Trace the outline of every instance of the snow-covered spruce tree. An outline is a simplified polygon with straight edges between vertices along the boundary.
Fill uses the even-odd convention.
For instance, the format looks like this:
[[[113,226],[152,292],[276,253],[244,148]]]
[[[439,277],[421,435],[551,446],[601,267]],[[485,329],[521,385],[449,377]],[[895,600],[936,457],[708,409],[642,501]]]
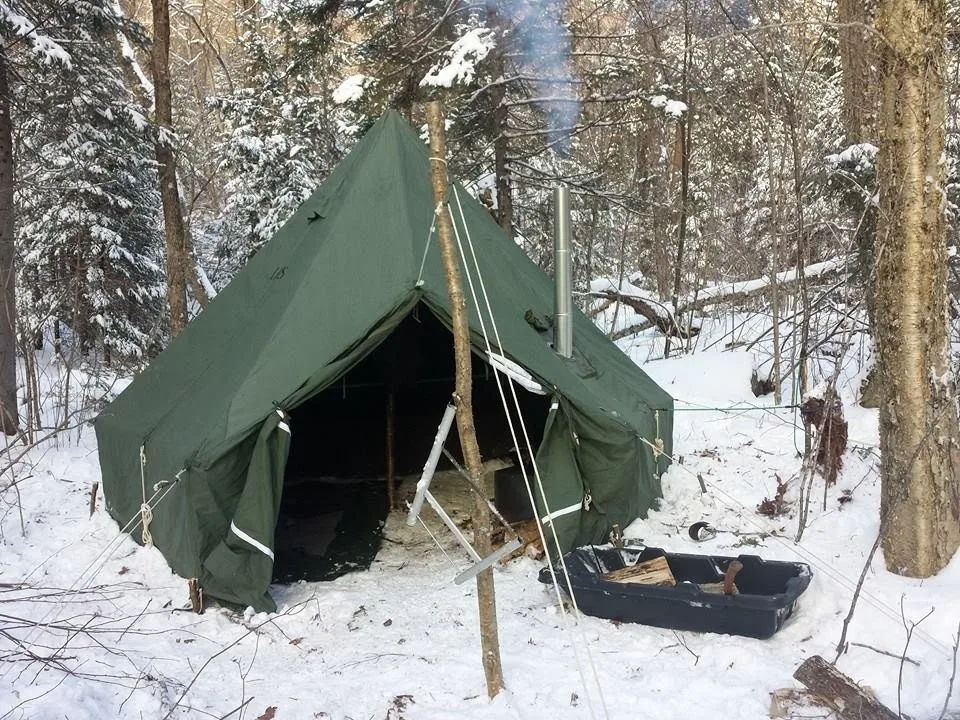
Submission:
[[[17,81],[24,79],[25,68],[41,63],[58,66],[69,66],[70,54],[47,34],[48,27],[38,25],[38,19],[23,2],[15,0],[1,0],[0,5],[0,286],[2,290],[0,294],[0,430],[9,436],[19,431],[17,392],[17,340],[18,312],[16,286],[17,267],[15,250],[17,215],[15,203],[16,173],[14,150],[16,129],[13,118],[13,109],[15,105],[14,89]]]
[[[82,0],[68,3],[49,0],[29,4],[55,30],[57,43],[70,49],[70,63],[65,67],[39,62],[30,67],[29,81],[17,85],[15,119],[19,133],[17,204],[20,297],[24,314],[21,332],[40,339],[54,324],[67,331],[82,354],[101,353],[107,361],[139,362],[163,333],[160,255],[162,244],[150,129],[124,82],[118,59],[118,33],[136,34],[136,27],[124,27],[110,0]]]
[[[239,40],[246,59],[234,93],[210,101],[222,114],[226,132],[220,147],[225,203],[221,217],[203,230],[205,265],[210,268],[215,283],[222,286],[276,231],[317,186],[343,153],[330,86],[338,51],[331,39],[332,28],[311,15],[309,4],[293,0],[274,3],[259,17],[251,17],[252,9],[240,15],[246,29]]]

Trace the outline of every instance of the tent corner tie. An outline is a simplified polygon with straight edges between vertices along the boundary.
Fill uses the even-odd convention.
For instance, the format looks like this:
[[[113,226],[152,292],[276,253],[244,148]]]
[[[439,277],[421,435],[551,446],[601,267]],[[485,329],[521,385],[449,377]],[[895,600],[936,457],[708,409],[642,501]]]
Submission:
[[[146,493],[146,487],[145,470],[146,460],[145,445],[141,444],[139,450],[142,493],[142,502],[140,510],[142,526],[142,533],[141,538],[144,545],[148,547],[153,546],[153,538],[149,526],[153,518],[153,511],[147,500]]]

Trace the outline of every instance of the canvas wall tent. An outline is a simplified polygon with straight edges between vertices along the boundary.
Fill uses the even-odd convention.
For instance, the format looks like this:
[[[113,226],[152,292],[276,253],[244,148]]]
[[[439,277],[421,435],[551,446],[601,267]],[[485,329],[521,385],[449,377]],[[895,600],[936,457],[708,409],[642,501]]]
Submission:
[[[151,537],[177,574],[199,578],[208,595],[262,609],[275,607],[267,591],[272,572],[274,535],[291,438],[290,418],[362,364],[418,307],[449,327],[448,298],[436,238],[429,233],[434,210],[425,145],[397,113],[390,112],[377,121],[334,172],[228,286],[95,420],[106,501],[109,512],[121,525],[136,517],[144,500],[154,497]],[[465,222],[454,212],[461,236],[469,232],[499,328],[503,354],[524,368],[548,391],[537,458],[562,546],[604,540],[613,522],[623,526],[643,515],[660,494],[659,475],[666,465],[641,439],[661,439],[670,453],[673,400],[580,313],[574,319],[574,358],[567,360],[554,353],[548,335],[528,320],[551,316],[553,284],[491,219],[485,209],[460,189]],[[485,356],[477,308],[469,305],[472,340],[477,357]],[[336,426],[341,418],[313,415],[312,433]],[[423,352],[449,353],[450,344]],[[443,407],[428,407],[437,422]]]

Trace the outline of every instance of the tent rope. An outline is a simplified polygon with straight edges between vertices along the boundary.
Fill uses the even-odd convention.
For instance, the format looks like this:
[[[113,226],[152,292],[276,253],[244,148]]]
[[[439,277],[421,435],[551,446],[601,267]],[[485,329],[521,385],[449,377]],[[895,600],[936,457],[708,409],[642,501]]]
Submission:
[[[428,231],[418,275],[415,287],[421,287],[423,284],[423,275],[426,261],[432,237],[434,233],[436,221],[436,216],[435,212],[432,216],[430,227]]]
[[[591,667],[604,715],[609,719],[609,714],[596,667],[580,619],[580,612],[560,545],[554,521],[550,520],[551,533],[555,544],[566,585],[571,590],[569,594],[581,640]],[[468,226],[457,187],[453,185],[454,195],[482,295],[485,308],[500,354],[506,356]],[[551,513],[537,462],[516,391],[514,379],[507,373],[507,381],[531,463],[546,515],[549,519]],[[483,313],[479,303],[470,268],[456,222],[452,222],[474,304],[476,308],[487,353],[493,353]],[[553,559],[550,553],[542,522],[535,512],[535,523],[546,554],[555,593],[564,623],[568,620]],[[494,374],[514,446],[521,448],[501,379],[501,371],[494,365]],[[575,642],[572,642],[575,660],[585,691],[591,716],[596,717],[592,697]],[[536,510],[536,504],[531,483],[525,466],[521,459],[520,468],[531,505]]]
[[[140,510],[142,521],[142,540],[144,545],[148,547],[153,546],[153,538],[149,528],[149,526],[153,519],[153,513],[152,509],[148,503],[144,502],[141,506]]]
[[[655,413],[656,432],[654,452],[654,458],[656,462],[660,455],[664,453],[664,442],[661,436],[660,419],[660,411],[658,408]]]
[[[430,529],[422,518],[420,514],[417,514],[417,519],[440,550],[447,559],[452,562],[452,559],[435,535]]]
[[[153,519],[153,513],[146,496],[146,489],[145,470],[146,460],[145,445],[141,444],[139,449],[142,496],[143,501],[141,505],[140,512],[142,524],[142,541],[144,545],[149,547],[153,545],[153,538],[149,528],[150,524]]]
[[[128,533],[132,536],[143,519],[143,506],[150,508],[151,514],[178,483],[185,469],[177,473],[173,482],[162,481],[157,484],[155,491],[131,517],[116,536],[112,538],[68,587],[63,597],[56,603],[33,625],[33,629],[22,639],[15,640],[20,647],[26,649],[33,639],[47,624],[47,620],[78,594],[89,587],[105,565],[120,547],[124,538]],[[3,679],[14,665],[12,663],[0,671],[0,679]],[[72,541],[64,547],[75,545],[77,541]]]

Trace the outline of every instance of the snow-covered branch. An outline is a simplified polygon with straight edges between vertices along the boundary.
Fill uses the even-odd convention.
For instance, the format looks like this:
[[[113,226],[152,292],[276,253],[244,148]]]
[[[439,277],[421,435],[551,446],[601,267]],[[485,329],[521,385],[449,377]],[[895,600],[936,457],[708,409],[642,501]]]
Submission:
[[[483,27],[471,29],[452,45],[444,62],[434,65],[420,83],[421,86],[444,87],[448,88],[456,84],[464,84],[472,81],[476,73],[476,65],[480,62],[494,49],[496,42],[494,33],[488,28]]]
[[[27,17],[14,10],[10,3],[0,0],[0,22],[12,29],[16,36],[30,41],[34,53],[46,64],[59,64],[67,68],[71,68],[71,56],[57,41],[47,35],[42,33],[37,25]]]

